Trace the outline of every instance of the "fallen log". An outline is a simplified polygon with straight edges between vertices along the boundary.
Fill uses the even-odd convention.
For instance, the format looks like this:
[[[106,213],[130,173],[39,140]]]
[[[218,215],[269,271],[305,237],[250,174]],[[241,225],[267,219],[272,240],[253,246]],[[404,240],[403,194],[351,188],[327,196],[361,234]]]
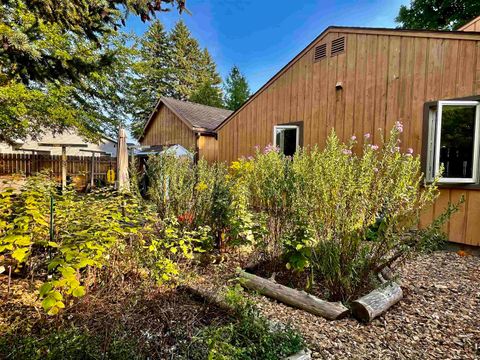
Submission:
[[[235,312],[235,308],[227,302],[223,296],[218,292],[213,291],[202,288],[189,285],[183,285],[178,287],[179,290],[189,293],[195,297],[203,300],[208,303],[212,304],[223,310],[227,312]]]
[[[303,291],[299,291],[246,272],[240,269],[238,273],[240,277],[241,285],[245,287],[277,300],[290,306],[304,310],[313,314],[321,316],[329,320],[334,320],[342,318],[348,315],[349,309],[339,302],[331,302],[325,301]]]
[[[400,286],[396,282],[392,282],[388,285],[374,290],[368,294],[356,300],[352,304],[352,310],[354,317],[362,321],[368,322],[387,311],[392,306],[398,302],[403,296],[403,292]]]

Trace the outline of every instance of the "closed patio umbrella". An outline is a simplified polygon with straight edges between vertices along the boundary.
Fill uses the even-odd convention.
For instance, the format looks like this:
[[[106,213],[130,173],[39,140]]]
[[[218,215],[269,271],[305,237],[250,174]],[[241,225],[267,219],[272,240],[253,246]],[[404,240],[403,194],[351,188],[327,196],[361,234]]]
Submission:
[[[119,129],[118,140],[117,163],[117,186],[118,190],[123,191],[130,191],[129,183],[128,164],[128,158],[127,137],[125,129],[121,128]]]

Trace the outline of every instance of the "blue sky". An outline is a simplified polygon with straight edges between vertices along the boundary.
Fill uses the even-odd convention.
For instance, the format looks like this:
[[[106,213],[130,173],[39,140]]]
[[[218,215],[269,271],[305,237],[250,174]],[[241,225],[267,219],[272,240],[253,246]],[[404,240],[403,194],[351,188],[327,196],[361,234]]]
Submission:
[[[192,14],[179,15],[176,11],[162,13],[158,16],[169,30],[179,18],[183,18],[193,35],[200,43],[202,47],[207,47],[217,64],[220,73],[224,79],[232,66],[236,64],[246,76],[253,92],[259,88],[327,27],[333,25],[379,27],[395,27],[394,19],[401,4],[409,4],[409,0],[319,0],[315,1],[257,0],[212,0],[202,1],[188,0],[187,7]],[[138,17],[131,16],[127,22],[127,31],[133,31],[140,35],[145,31],[148,25],[141,22]]]

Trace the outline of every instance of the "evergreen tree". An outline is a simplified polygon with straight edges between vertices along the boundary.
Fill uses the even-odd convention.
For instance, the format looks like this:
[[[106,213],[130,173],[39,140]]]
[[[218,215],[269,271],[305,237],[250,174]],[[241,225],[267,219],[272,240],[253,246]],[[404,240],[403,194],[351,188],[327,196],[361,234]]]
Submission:
[[[246,77],[242,74],[237,66],[233,66],[226,80],[225,87],[225,107],[233,111],[237,110],[239,108],[247,101],[250,96],[250,92],[248,84]]]
[[[206,81],[190,96],[190,101],[201,104],[220,108],[224,107],[221,90],[218,86],[214,85],[211,81]]]
[[[3,0],[0,5],[0,33],[1,37],[0,58],[0,141],[12,142],[30,136],[35,137],[41,135],[42,130],[60,131],[68,127],[75,127],[84,135],[94,137],[115,129],[119,122],[124,120],[122,88],[129,64],[130,52],[127,46],[119,41],[117,29],[129,13],[138,14],[145,22],[153,14],[163,9],[164,5],[177,6],[181,12],[184,8],[184,0],[94,0],[90,1],[52,0],[39,1],[19,0]]]
[[[131,127],[133,136],[139,137],[142,133],[145,122],[152,111],[160,96],[171,96],[173,92],[171,74],[172,70],[170,42],[169,37],[165,30],[163,24],[158,20],[152,22],[144,36],[138,39],[135,47],[136,61],[132,68],[132,72],[129,87],[126,93],[126,101],[132,122]]]
[[[127,101],[130,105],[129,112],[132,119],[132,134],[138,138],[142,134],[144,125],[160,96],[169,96],[181,100],[188,100],[212,106],[222,106],[222,99],[221,78],[217,72],[216,65],[207,49],[202,50],[197,40],[193,38],[189,30],[183,21],[177,22],[168,35],[159,21],[154,21],[142,38],[137,40],[137,63],[134,68],[133,74],[129,87]]]
[[[170,39],[172,46],[171,58],[172,72],[171,85],[173,90],[171,95],[178,100],[188,100],[191,94],[198,88],[200,83],[199,78],[201,77],[200,70],[201,66],[199,65],[203,56],[198,41],[192,37],[190,32],[184,22],[180,20],[174,27],[170,34]]]
[[[399,13],[395,20],[398,23],[400,28],[411,29],[451,30],[455,30],[476,17],[480,15],[480,2],[472,0],[412,0],[409,6],[401,5]]]

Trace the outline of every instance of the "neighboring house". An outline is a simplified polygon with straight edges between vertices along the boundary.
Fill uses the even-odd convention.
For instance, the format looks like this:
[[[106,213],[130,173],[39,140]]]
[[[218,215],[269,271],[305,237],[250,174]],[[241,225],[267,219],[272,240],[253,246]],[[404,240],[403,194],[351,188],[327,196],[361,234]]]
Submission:
[[[61,147],[54,147],[38,146],[42,143],[59,144],[84,144],[88,147],[67,147],[66,150],[68,156],[90,156],[91,154],[80,150],[80,149],[89,150],[104,151],[111,156],[116,157],[117,149],[117,142],[110,138],[103,136],[101,140],[97,143],[94,143],[86,141],[74,131],[72,130],[61,133],[54,134],[50,132],[46,132],[43,136],[36,140],[17,141],[14,146],[4,143],[0,143],[0,154],[25,154],[32,153],[32,150],[36,150],[40,153],[54,155],[61,155],[62,151]]]
[[[196,152],[199,158],[204,158],[208,161],[212,162],[217,160],[218,152],[218,144],[214,130],[217,126],[231,114],[231,111],[166,97],[162,97],[158,102],[153,112],[145,125],[143,133],[139,140],[141,146],[158,146],[167,147],[173,145],[180,145],[187,149]]]
[[[229,161],[252,154],[256,145],[263,146],[272,143],[280,147],[283,152],[289,155],[293,153],[297,146],[317,144],[323,146],[332,128],[345,141],[355,134],[361,140],[364,133],[371,133],[376,143],[391,129],[396,121],[403,121],[402,145],[404,149],[411,147],[417,153],[421,153],[427,178],[433,177],[438,171],[440,164],[444,164],[445,172],[441,181],[441,194],[435,205],[423,215],[422,222],[427,223],[442,213],[449,201],[456,201],[464,194],[467,200],[459,212],[454,215],[445,230],[452,241],[480,246],[480,182],[479,171],[480,133],[480,34],[469,30],[480,30],[480,17],[463,27],[464,31],[425,31],[347,27],[329,27],[260,89],[239,109],[227,118],[217,129],[220,161]]]

